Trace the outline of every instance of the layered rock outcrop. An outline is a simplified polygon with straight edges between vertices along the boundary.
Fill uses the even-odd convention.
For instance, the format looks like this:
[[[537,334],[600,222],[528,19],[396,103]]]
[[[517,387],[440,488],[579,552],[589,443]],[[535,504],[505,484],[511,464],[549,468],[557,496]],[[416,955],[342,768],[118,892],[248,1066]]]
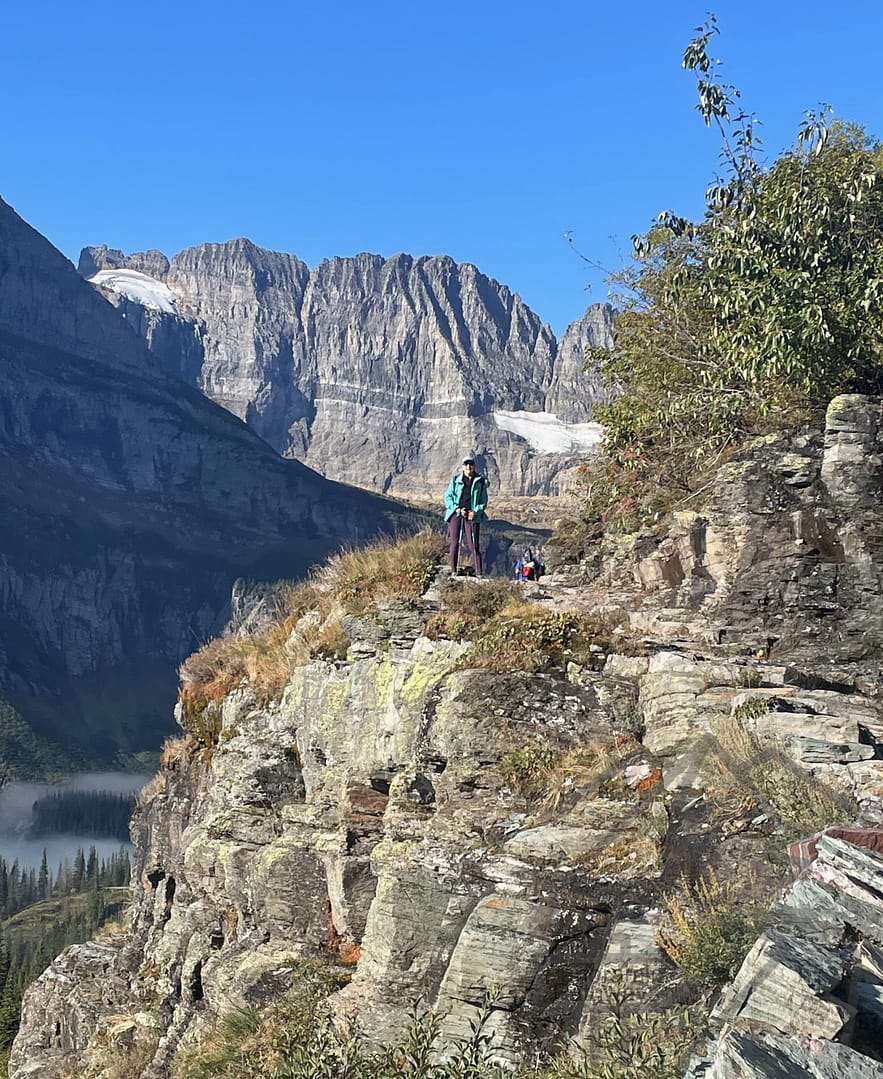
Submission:
[[[734,454],[718,472],[702,510],[682,509],[660,526],[613,545],[595,557],[586,579],[609,601],[617,599],[630,608],[634,627],[661,640],[696,639],[733,649],[750,648],[763,656],[838,670],[843,678],[876,672],[883,621],[883,536],[880,525],[881,453],[883,449],[883,407],[878,399],[846,394],[831,401],[823,432],[762,440]]]
[[[837,837],[835,829],[813,842],[812,858],[775,913],[781,927],[766,929],[744,961],[735,981],[725,990],[710,1016],[715,1036],[704,1056],[692,1062],[687,1079],[735,1079],[746,1075],[796,1077],[809,1076],[815,1079],[877,1079],[883,1075],[879,1041],[883,995],[883,971],[880,961],[883,938],[883,859],[878,852],[883,837],[879,831],[852,833],[853,843]]]
[[[0,508],[0,690],[39,731],[54,737],[63,729],[71,747],[93,758],[112,759],[117,748],[142,749],[157,745],[174,695],[174,666],[199,641],[223,625],[232,581],[240,575],[295,575],[330,548],[392,523],[392,503],[327,481],[296,462],[284,462],[237,419],[157,368],[142,341],[61,255],[4,204],[0,203]]]
[[[313,662],[297,669],[280,702],[267,709],[247,690],[224,700],[219,743],[209,753],[186,741],[167,754],[167,768],[143,799],[133,827],[139,858],[131,946],[108,942],[98,958],[90,947],[70,950],[29,994],[11,1075],[96,1059],[112,1021],[128,1016],[127,1036],[155,1051],[145,1075],[165,1075],[178,1044],[200,1038],[229,1008],[266,1001],[290,986],[300,958],[322,951],[353,967],[353,980],[335,1002],[343,1014],[357,1013],[374,1038],[387,1039],[400,1031],[416,998],[438,1000],[447,1038],[464,1033],[490,987],[501,987],[491,1024],[500,1055],[517,1060],[523,1045],[580,1019],[585,976],[604,948],[607,926],[631,879],[658,871],[658,849],[645,836],[644,816],[667,819],[659,787],[639,801],[606,796],[597,787],[564,793],[553,823],[544,808],[514,793],[505,770],[505,755],[528,744],[563,752],[592,745],[598,753],[616,752],[609,707],[630,692],[620,680],[598,674],[577,685],[563,677],[453,670],[464,644],[414,635],[413,616],[390,626],[393,638],[360,642],[346,663]],[[56,1003],[64,1017],[53,1035],[41,1018],[46,991],[61,978],[79,985],[75,1004]],[[105,991],[100,1005],[89,988],[97,961]],[[607,876],[597,870],[617,843],[622,854]],[[134,988],[119,993],[111,987],[130,979]],[[92,1016],[72,1015],[91,1000]]]
[[[883,816],[883,737],[877,625],[872,466],[880,443],[880,401],[845,397],[831,404],[826,437],[763,445],[729,464],[707,514],[676,519],[671,535],[644,535],[621,545],[589,583],[563,576],[522,590],[543,607],[589,610],[602,627],[584,662],[564,661],[542,674],[469,667],[465,642],[423,632],[447,585],[436,585],[418,604],[391,606],[375,619],[355,619],[346,660],[305,662],[295,668],[280,698],[269,703],[244,682],[220,704],[216,745],[176,742],[134,819],[138,853],[131,935],[69,950],[29,990],[10,1075],[59,1074],[63,1064],[97,1076],[110,1048],[125,1049],[150,1079],[168,1076],[177,1048],[205,1037],[221,1015],[248,1002],[260,1006],[288,990],[303,957],[320,953],[352,970],[352,980],[330,1002],[381,1041],[402,1031],[410,1001],[420,997],[437,1008],[447,1040],[465,1032],[490,991],[494,1052],[508,1062],[567,1033],[586,1040],[610,1004],[609,984],[626,984],[629,1007],[652,1011],[684,998],[687,988],[653,936],[661,894],[712,868],[747,900],[758,886],[774,892],[786,879],[786,839],[811,821],[857,825],[800,849],[801,878],[712,1017],[715,1039],[694,1067],[695,1076],[879,1076],[883,1070],[873,1032],[880,1013],[883,857],[854,841],[879,832]],[[821,608],[816,575],[832,564],[839,587]],[[820,618],[833,627],[827,640],[812,631]]]
[[[599,373],[584,374],[584,346],[609,344],[612,332],[611,310],[598,304],[570,328],[560,342],[519,297],[469,264],[458,265],[448,257],[373,256],[328,259],[312,269],[293,256],[264,250],[244,239],[186,249],[166,264],[156,251],[128,256],[104,247],[83,249],[79,271],[94,281],[139,331],[161,363],[243,419],[283,456],[298,458],[328,477],[400,495],[427,499],[444,487],[464,451],[479,457],[496,490],[510,495],[557,491],[562,481],[556,478],[598,435],[588,426],[592,403],[602,394]],[[548,420],[560,420],[550,440]],[[157,285],[169,290],[158,301]]]

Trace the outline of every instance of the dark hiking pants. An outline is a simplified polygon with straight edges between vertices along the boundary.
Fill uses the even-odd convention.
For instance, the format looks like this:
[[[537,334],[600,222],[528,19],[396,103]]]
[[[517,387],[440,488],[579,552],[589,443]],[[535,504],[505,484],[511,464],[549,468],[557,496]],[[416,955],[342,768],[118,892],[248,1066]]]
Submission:
[[[458,565],[458,555],[461,536],[461,532],[472,558],[475,575],[481,577],[483,573],[481,555],[479,546],[480,538],[480,522],[476,520],[470,521],[466,518],[455,514],[448,520],[449,544],[449,558],[451,573],[456,572]]]

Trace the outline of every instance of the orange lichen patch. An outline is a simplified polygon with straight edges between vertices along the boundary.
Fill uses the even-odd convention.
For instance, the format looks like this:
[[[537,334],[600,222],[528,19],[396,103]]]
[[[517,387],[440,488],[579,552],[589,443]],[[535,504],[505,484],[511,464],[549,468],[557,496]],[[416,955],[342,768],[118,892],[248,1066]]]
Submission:
[[[639,793],[651,790],[661,784],[663,779],[663,774],[661,769],[655,768],[649,775],[638,780],[635,786],[636,793]]]
[[[341,962],[347,965],[356,965],[359,961],[361,957],[361,946],[359,942],[353,941],[344,941],[340,944],[339,951],[339,955]]]
[[[483,901],[482,906],[489,909],[507,909],[512,905],[510,900],[507,896],[489,896]]]

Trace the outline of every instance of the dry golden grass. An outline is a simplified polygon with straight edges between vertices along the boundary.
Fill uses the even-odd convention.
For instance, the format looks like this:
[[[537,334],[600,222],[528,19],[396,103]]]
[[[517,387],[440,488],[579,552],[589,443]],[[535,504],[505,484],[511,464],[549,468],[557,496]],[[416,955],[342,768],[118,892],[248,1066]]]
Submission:
[[[642,877],[658,875],[660,866],[660,844],[651,837],[633,830],[606,844],[602,849],[588,854],[578,859],[579,864],[599,875],[620,880],[634,880]]]
[[[692,977],[709,986],[720,985],[732,978],[762,929],[773,897],[760,895],[747,896],[745,882],[722,881],[710,868],[701,878],[691,883],[682,877],[678,891],[667,896],[664,901],[665,919],[657,931],[658,942],[671,959]]]
[[[855,819],[859,808],[850,797],[815,778],[788,757],[781,745],[766,740],[762,741],[736,716],[721,716],[712,728],[717,744],[713,758],[714,774],[711,778],[709,794],[719,813],[747,815],[757,806],[769,807],[783,820],[802,830],[815,830],[836,823],[847,823]]]
[[[141,790],[138,795],[134,808],[134,812],[140,812],[148,803],[153,798],[164,793],[167,787],[167,775],[164,767],[161,762],[161,769]]]
[[[554,811],[570,800],[590,794],[604,794],[604,788],[619,771],[638,743],[629,740],[624,742],[596,740],[581,746],[561,749],[539,744],[525,745],[505,755],[499,763],[505,780],[513,791],[542,810]],[[623,784],[622,788],[629,801],[637,800],[638,794]]]
[[[195,746],[192,740],[186,737],[166,738],[160,753],[160,764],[163,769],[170,769],[181,763],[186,763]]]
[[[387,600],[401,596],[419,598],[426,591],[444,554],[444,540],[438,533],[425,530],[412,536],[400,538],[395,542],[383,541],[366,547],[347,550],[334,558],[315,577],[318,585],[335,596],[345,612],[351,614],[365,614]]]
[[[451,583],[442,592],[439,612],[430,617],[425,633],[432,639],[444,638],[457,640],[472,639],[481,633],[490,621],[508,606],[520,599],[518,585],[504,579],[490,579],[480,583],[464,577]]]
[[[201,745],[215,745],[220,732],[220,705],[228,694],[237,687],[250,687],[264,705],[280,697],[294,669],[313,658],[344,659],[350,642],[341,621],[346,614],[364,615],[396,596],[419,598],[429,585],[444,549],[441,536],[425,531],[413,536],[377,542],[365,548],[343,551],[306,581],[282,586],[276,598],[276,615],[256,632],[246,635],[228,634],[211,641],[184,661],[179,671],[182,684],[179,696],[185,730]]]

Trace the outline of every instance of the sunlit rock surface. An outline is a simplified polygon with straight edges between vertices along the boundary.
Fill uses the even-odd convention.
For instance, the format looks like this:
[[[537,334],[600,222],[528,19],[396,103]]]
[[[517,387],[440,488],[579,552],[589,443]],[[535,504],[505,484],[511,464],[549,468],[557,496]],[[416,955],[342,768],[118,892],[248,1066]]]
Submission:
[[[127,256],[104,247],[85,248],[79,270],[117,304],[162,364],[243,419],[284,456],[298,458],[328,477],[393,494],[430,498],[443,490],[464,453],[476,456],[496,491],[505,494],[554,493],[568,482],[559,475],[576,464],[594,441],[582,430],[602,392],[599,372],[584,370],[586,345],[609,346],[612,339],[611,309],[595,304],[557,342],[551,331],[509,288],[448,257],[377,256],[366,254],[323,261],[312,270],[294,256],[264,250],[244,239],[183,250],[167,265],[157,252]],[[572,428],[573,437],[552,448],[537,445],[525,432],[494,420],[499,411],[556,419],[561,429]]]
[[[690,988],[658,946],[655,933],[665,892],[712,869],[748,902],[757,891],[786,897],[711,1014],[711,1040],[699,1047],[690,1075],[872,1079],[881,1076],[879,1029],[883,980],[883,720],[881,716],[878,520],[872,488],[852,454],[833,449],[860,436],[873,469],[880,401],[844,397],[831,404],[828,434],[760,444],[729,462],[705,513],[678,514],[666,527],[618,542],[604,559],[523,588],[522,596],[551,609],[577,609],[616,625],[593,663],[569,661],[544,674],[464,667],[467,642],[424,636],[422,623],[441,601],[441,580],[412,609],[390,610],[353,642],[346,660],[297,666],[278,700],[268,703],[242,685],[222,700],[219,743],[210,750],[184,738],[172,746],[132,825],[137,845],[132,932],[93,951],[65,953],[29,990],[10,1075],[61,1074],[62,1063],[90,1075],[109,1044],[145,1060],[143,1079],[167,1079],[176,1049],[207,1035],[219,1017],[249,1002],[260,1006],[289,989],[298,958],[320,954],[352,971],[351,981],[329,1000],[336,1016],[355,1016],[381,1042],[401,1034],[412,1000],[436,1006],[446,1038],[462,1035],[491,994],[490,1034],[496,1058],[513,1063],[568,1035],[586,1041],[624,984],[628,1009],[653,1012],[688,1000]],[[831,824],[847,825],[790,848],[797,881],[788,870],[788,844],[798,826],[746,793],[719,732],[728,725],[797,791],[829,791]],[[519,787],[513,762],[527,747],[546,749],[555,763],[532,794]],[[720,787],[729,760],[736,786]]]

